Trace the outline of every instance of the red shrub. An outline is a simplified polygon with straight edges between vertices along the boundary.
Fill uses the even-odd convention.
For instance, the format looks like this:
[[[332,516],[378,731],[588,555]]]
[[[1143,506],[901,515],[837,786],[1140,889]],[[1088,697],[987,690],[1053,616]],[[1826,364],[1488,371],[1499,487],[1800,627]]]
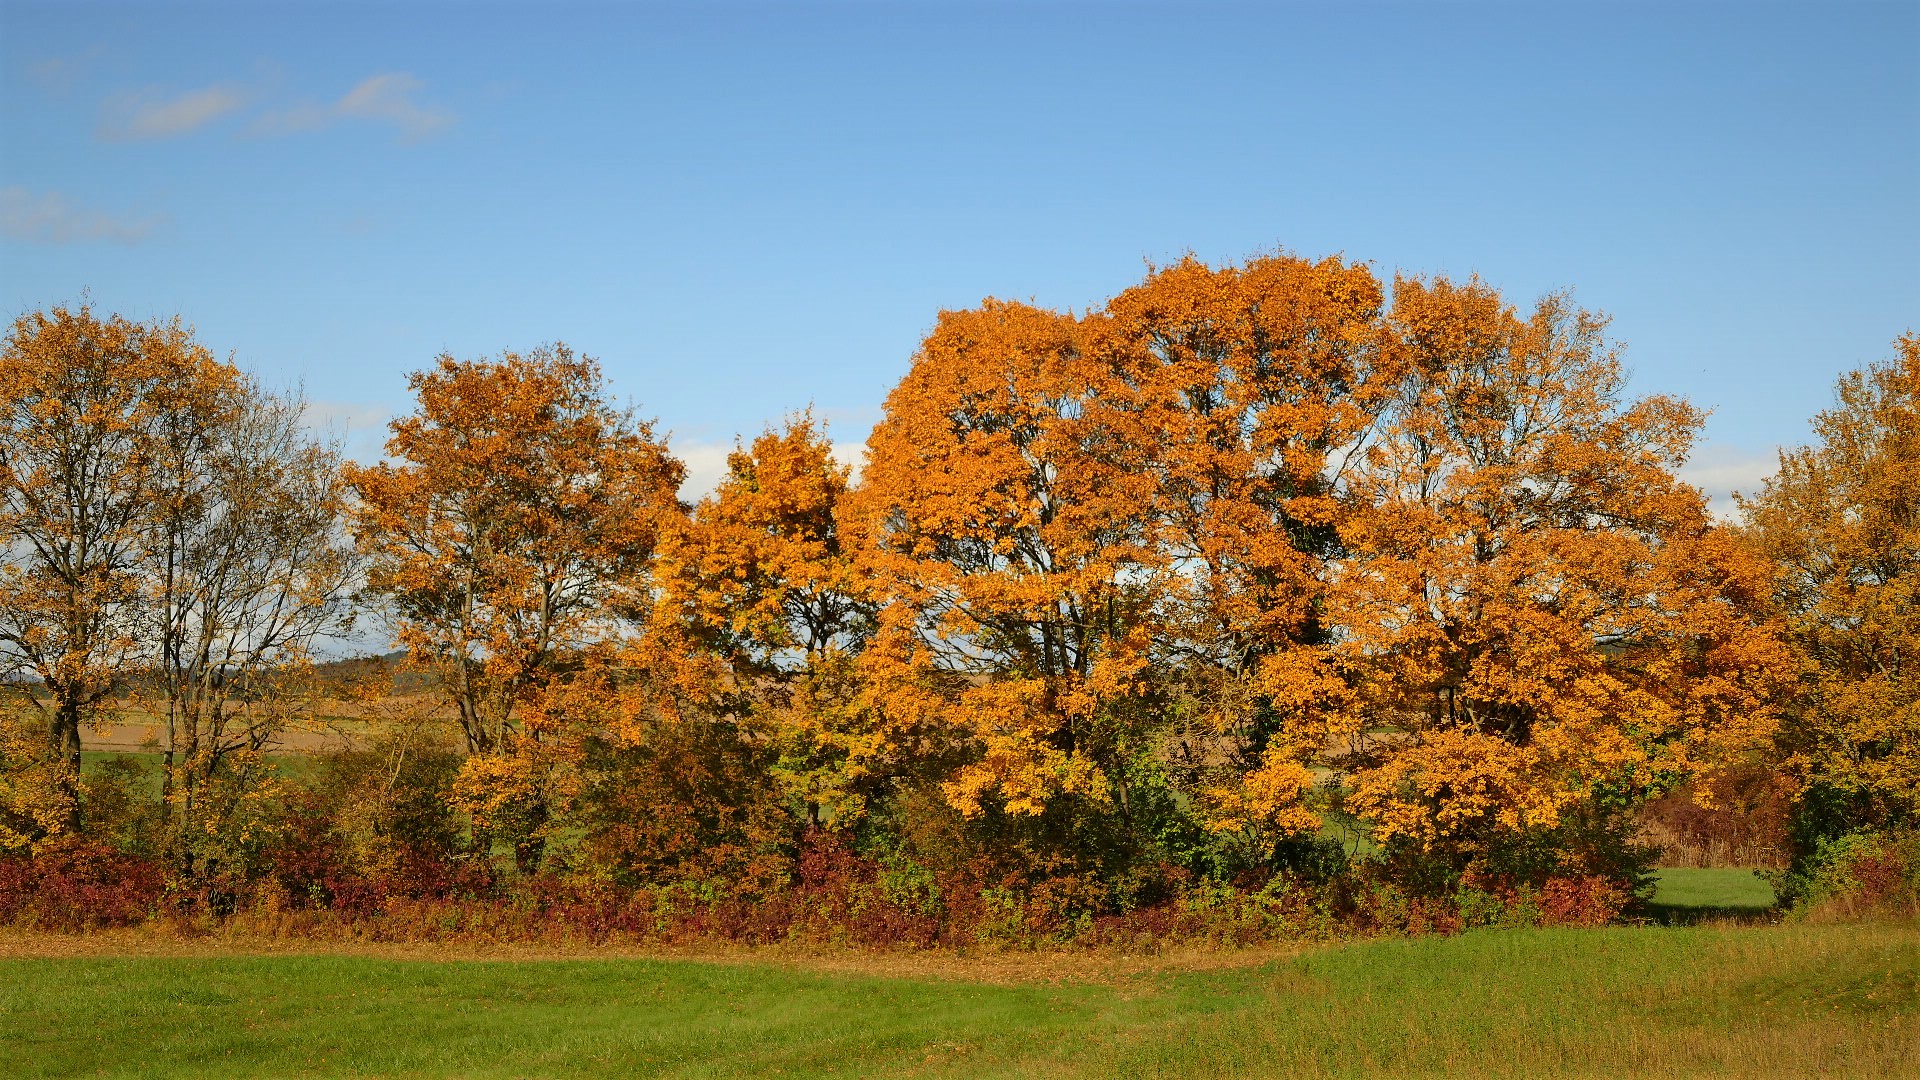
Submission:
[[[118,853],[104,846],[80,839],[43,844],[32,858],[0,858],[0,922],[42,929],[73,931],[141,923],[158,909],[167,883],[159,863]]]
[[[1618,883],[1596,876],[1572,878],[1549,878],[1540,889],[1538,901],[1542,924],[1549,926],[1592,928],[1608,925],[1618,917],[1632,898]]]

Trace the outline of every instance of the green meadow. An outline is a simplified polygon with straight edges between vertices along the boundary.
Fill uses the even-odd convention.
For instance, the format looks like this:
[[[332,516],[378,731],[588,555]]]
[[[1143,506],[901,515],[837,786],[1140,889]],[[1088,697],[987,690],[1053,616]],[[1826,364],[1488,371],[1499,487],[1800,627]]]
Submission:
[[[1773,887],[1756,872],[1748,868],[1667,868],[1656,871],[1651,907],[1656,918],[1664,922],[1693,922],[1713,918],[1753,918],[1768,915],[1776,906],[1776,895]]]
[[[0,1059],[8,1076],[251,1077],[810,1077],[1315,1077],[1920,1076],[1920,926],[1803,925],[1479,932],[1448,938],[1380,940],[1323,948],[1240,968],[1045,969],[985,982],[961,958],[892,964],[893,975],[830,970],[803,960],[732,962],[622,958],[543,960],[431,960],[352,955],[43,956],[0,960]]]

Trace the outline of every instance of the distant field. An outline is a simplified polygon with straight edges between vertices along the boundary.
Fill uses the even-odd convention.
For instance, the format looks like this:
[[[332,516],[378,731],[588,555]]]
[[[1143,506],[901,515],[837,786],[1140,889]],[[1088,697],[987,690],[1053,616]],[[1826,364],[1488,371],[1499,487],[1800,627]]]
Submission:
[[[157,799],[162,785],[162,756],[157,753],[141,751],[87,750],[82,755],[82,776],[98,775],[103,767],[114,762],[129,762],[137,769],[150,795]],[[311,774],[316,770],[321,759],[315,755],[300,753],[271,753],[264,756],[282,778],[296,780]]]
[[[1450,939],[1385,940],[1319,950],[1253,967],[1219,970],[1111,970],[1066,964],[1067,979],[996,981],[977,981],[1006,966],[940,958],[885,960],[889,978],[793,963],[722,963],[616,958],[545,961],[407,960],[360,956],[31,957],[0,960],[0,1059],[11,1076],[729,1077],[734,1076],[1121,1077],[1334,1076],[1920,1076],[1920,927],[1787,926],[1781,928],[1478,932]],[[0,938],[0,952],[64,947]]]

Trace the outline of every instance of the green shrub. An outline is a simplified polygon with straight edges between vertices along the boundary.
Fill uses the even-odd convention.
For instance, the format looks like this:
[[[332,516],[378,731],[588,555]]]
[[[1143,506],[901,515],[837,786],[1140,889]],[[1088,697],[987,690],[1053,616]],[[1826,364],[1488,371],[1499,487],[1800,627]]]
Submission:
[[[1920,916],[1920,830],[1902,829],[1882,831],[1857,831],[1821,839],[1794,868],[1775,879],[1776,889],[1794,917],[1819,919]]]

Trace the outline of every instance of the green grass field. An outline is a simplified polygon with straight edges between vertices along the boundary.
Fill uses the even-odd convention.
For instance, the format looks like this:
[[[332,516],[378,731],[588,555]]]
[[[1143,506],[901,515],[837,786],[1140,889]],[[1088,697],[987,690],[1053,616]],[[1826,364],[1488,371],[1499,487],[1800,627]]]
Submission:
[[[91,750],[82,754],[82,777],[96,777],[113,764],[131,765],[138,776],[140,789],[157,799],[162,789],[162,755],[156,752],[113,750]],[[291,780],[300,780],[318,771],[321,759],[311,754],[267,754],[265,760],[273,766],[279,776]]]
[[[1734,868],[1666,868],[1656,871],[1655,889],[1651,901],[1656,913],[1670,921],[1711,917],[1737,917],[1763,915],[1774,908],[1776,900],[1774,889],[1753,870]]]
[[[12,1076],[412,1077],[635,1076],[1223,1077],[1258,1076],[1920,1076],[1920,927],[1797,926],[1480,932],[1449,939],[1384,940],[1312,951],[1249,968],[1086,975],[1059,981],[974,982],[966,961],[928,960],[914,977],[880,977],[788,963],[718,963],[620,958],[543,961],[401,960],[354,955],[16,958],[0,961],[0,1070]]]

